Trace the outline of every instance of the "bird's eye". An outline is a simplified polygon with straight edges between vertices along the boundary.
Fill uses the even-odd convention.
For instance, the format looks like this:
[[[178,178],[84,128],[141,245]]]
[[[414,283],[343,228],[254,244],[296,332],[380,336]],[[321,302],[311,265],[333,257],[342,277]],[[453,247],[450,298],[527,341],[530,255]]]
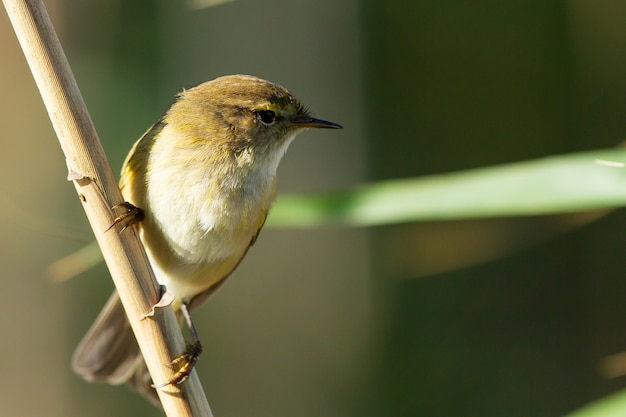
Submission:
[[[261,110],[256,113],[257,117],[257,119],[266,125],[271,125],[276,119],[276,114],[274,111],[270,110]]]

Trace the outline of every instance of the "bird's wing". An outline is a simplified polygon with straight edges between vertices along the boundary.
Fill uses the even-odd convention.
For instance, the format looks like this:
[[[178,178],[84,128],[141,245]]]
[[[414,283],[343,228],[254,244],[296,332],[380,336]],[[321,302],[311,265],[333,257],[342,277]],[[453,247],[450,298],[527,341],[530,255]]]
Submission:
[[[157,136],[162,130],[166,123],[161,119],[149,128],[133,146],[126,158],[122,167],[119,185],[125,198],[131,203],[145,209],[145,207],[141,207],[141,202],[135,201],[131,201],[135,197],[145,194],[145,185],[144,181],[137,181],[138,178],[145,178],[150,152]],[[143,187],[142,191],[136,187]]]

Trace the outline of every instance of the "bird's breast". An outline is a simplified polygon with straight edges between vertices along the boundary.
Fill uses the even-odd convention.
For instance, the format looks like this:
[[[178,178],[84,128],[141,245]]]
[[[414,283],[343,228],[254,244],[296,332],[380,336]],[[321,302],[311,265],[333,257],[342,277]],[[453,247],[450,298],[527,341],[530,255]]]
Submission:
[[[231,183],[225,183],[224,176],[207,169],[201,171],[192,169],[182,173],[175,170],[156,170],[148,176],[147,199],[145,204],[149,206],[149,214],[141,226],[141,235],[159,282],[174,290],[174,294],[185,298],[207,288],[229,275],[241,260],[264,221],[275,194],[274,176],[251,172]]]

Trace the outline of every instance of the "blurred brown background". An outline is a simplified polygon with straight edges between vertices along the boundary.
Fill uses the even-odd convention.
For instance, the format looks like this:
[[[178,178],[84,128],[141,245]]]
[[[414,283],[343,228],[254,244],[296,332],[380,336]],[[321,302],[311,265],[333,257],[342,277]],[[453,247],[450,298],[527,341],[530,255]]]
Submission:
[[[426,175],[615,145],[626,137],[626,5],[619,1],[416,1],[412,2],[243,0],[203,9],[199,3],[155,1],[54,1],[46,3],[113,166],[117,172],[130,146],[159,116],[179,90],[226,73],[250,73],[285,85],[319,116],[345,125],[342,132],[309,132],[295,141],[279,170],[281,193],[331,190],[383,178]],[[624,215],[618,211],[586,227],[540,241],[564,218],[520,219],[409,225],[373,229],[267,230],[226,287],[195,315],[206,350],[197,368],[215,416],[557,416],[625,386],[624,378],[604,378],[597,367],[604,356],[626,350]],[[0,416],[162,415],[160,411],[126,388],[86,384],[70,372],[70,354],[113,289],[104,265],[61,285],[46,280],[46,266],[90,241],[91,233],[66,173],[63,157],[6,15],[0,14],[1,149],[0,180],[0,261],[3,265],[0,325]],[[536,242],[500,258],[473,255],[478,247],[515,247],[517,242]]]

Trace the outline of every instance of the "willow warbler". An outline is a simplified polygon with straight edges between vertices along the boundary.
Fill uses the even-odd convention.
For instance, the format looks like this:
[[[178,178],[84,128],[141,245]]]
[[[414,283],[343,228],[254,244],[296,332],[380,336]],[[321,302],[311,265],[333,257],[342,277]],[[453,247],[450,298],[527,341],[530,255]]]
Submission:
[[[252,76],[232,75],[218,78],[182,92],[160,120],[135,143],[122,168],[120,185],[124,198],[132,205],[142,210],[142,219],[138,224],[139,232],[158,282],[175,296],[174,309],[180,314],[201,304],[223,284],[258,237],[276,193],[276,171],[281,158],[296,135],[308,128],[342,128],[338,124],[313,118],[300,102],[283,87]],[[73,355],[73,369],[87,380],[117,384],[127,382],[154,402],[159,400],[117,294],[115,291]]]

